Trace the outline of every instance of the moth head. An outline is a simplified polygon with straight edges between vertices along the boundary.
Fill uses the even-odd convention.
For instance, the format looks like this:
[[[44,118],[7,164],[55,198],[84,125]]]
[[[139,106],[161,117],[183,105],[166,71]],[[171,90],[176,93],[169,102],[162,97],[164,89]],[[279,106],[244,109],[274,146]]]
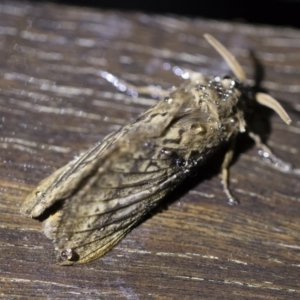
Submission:
[[[243,69],[239,63],[231,53],[217,40],[212,36],[208,34],[204,34],[204,37],[217,52],[221,55],[228,65],[236,77],[241,83],[245,83],[246,79],[246,75]],[[289,125],[291,122],[291,120],[287,113],[284,109],[279,102],[269,95],[264,93],[256,93],[255,97],[256,101],[262,105],[266,106],[275,111],[281,118],[285,122]]]

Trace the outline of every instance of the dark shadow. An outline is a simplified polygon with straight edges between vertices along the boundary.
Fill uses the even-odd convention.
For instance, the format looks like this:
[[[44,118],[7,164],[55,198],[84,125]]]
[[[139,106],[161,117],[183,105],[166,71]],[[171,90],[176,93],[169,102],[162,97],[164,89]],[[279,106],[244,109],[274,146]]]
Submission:
[[[41,215],[36,218],[35,219],[41,222],[45,221],[47,219],[52,215],[56,213],[58,211],[62,209],[64,202],[64,200],[59,200],[57,201],[43,212]]]
[[[263,4],[258,6],[256,2],[247,2],[247,6],[243,1],[235,0],[220,1],[218,0],[206,0],[198,1],[192,0],[183,2],[167,0],[159,1],[121,0],[88,0],[84,1],[80,0],[30,0],[33,2],[55,3],[65,5],[73,5],[83,7],[94,7],[94,8],[133,12],[139,11],[151,14],[173,14],[182,16],[211,18],[214,19],[226,20],[243,22],[253,24],[267,24],[293,26],[300,27],[298,15],[296,12],[300,10],[300,2],[296,1],[285,1],[277,0],[267,1]]]
[[[254,86],[251,88],[256,92],[261,91],[261,84],[264,78],[265,73],[262,65],[259,61],[255,55],[255,51],[251,50],[249,52],[251,60],[252,59],[254,71],[254,76],[253,81],[254,79]]]

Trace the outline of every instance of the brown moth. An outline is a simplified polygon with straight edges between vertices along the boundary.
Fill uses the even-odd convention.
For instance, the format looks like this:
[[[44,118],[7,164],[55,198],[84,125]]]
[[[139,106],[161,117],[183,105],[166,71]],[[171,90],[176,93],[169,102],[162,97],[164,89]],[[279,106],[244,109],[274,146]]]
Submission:
[[[246,77],[242,68],[226,48],[210,35],[204,34],[205,39],[222,55],[238,79],[205,76],[199,73],[189,72],[189,78],[185,83],[143,114],[134,122],[109,135],[78,158],[58,170],[39,184],[26,199],[21,209],[22,214],[34,218],[41,216],[47,208],[55,207],[53,214],[45,221],[44,232],[54,243],[58,261],[63,265],[88,262],[103,256],[125,236],[135,224],[139,221],[168,193],[187,177],[193,169],[200,166],[221,144],[229,142],[231,146],[225,156],[221,169],[224,190],[231,204],[236,203],[228,188],[228,169],[233,153],[234,142],[238,134],[247,130],[249,134],[274,164],[289,171],[290,166],[285,164],[275,157],[267,146],[262,143],[259,137],[252,132],[248,125],[253,110],[249,109],[254,102],[270,107],[288,124],[292,121],[279,103],[269,95],[259,92],[253,98],[249,98],[249,89],[245,83]]]

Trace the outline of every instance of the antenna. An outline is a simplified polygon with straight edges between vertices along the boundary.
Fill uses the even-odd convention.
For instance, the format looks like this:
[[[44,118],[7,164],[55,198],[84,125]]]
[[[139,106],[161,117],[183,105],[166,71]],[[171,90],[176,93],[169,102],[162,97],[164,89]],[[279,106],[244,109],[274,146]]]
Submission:
[[[204,37],[215,50],[221,55],[237,78],[242,82],[246,82],[246,77],[245,73],[243,69],[239,63],[231,53],[227,50],[225,46],[220,43],[219,41],[212,36],[208,34],[204,34]],[[269,107],[277,113],[281,119],[289,125],[291,124],[291,119],[287,113],[278,101],[269,95],[264,93],[256,93],[255,97],[258,103],[265,106]]]

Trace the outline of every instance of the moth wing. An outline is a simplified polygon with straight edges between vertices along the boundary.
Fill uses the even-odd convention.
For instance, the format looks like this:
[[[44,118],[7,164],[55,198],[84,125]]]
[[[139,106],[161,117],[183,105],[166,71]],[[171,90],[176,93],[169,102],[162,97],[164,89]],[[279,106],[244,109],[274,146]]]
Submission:
[[[75,194],[66,199],[62,209],[46,222],[45,229],[47,235],[54,240],[55,247],[60,261],[64,258],[67,250],[72,252],[70,260],[64,260],[62,264],[74,264],[73,258],[78,263],[84,263],[100,257],[108,251],[146,214],[157,204],[174,185],[182,179],[182,170],[174,166],[174,158],[161,153],[162,146],[131,140],[128,145],[124,139],[123,143],[118,143],[118,148],[109,156],[96,173],[92,174]]]
[[[171,128],[173,123],[183,120],[190,112],[194,97],[184,92],[184,87],[181,91],[172,93],[172,101],[161,101],[155,106],[140,116],[137,121],[106,137],[101,144],[96,145],[76,160],[71,162],[42,182],[27,198],[22,208],[22,212],[33,217],[38,216],[56,202],[62,200],[62,206],[45,223],[45,234],[53,240],[60,260],[64,260],[61,264],[83,263],[93,260],[103,255],[108,251],[169,191],[186,176],[182,169],[176,165],[176,157],[172,156],[172,151],[164,151],[164,134]],[[188,101],[182,101],[182,97],[188,97]],[[42,198],[39,192],[43,192],[46,197]],[[177,145],[175,151],[180,150]]]
[[[80,156],[55,172],[39,183],[37,187],[27,196],[21,208],[21,213],[27,216],[33,217],[38,217],[48,208],[58,201],[67,198],[79,187],[81,182],[96,170],[102,162],[100,161],[108,159],[111,154],[115,151],[116,143],[120,141],[125,135],[129,140],[138,136],[150,138],[159,136],[162,132],[170,123],[176,114],[180,109],[180,103],[174,103],[172,110],[173,114],[163,115],[155,112],[167,109],[166,104],[161,100],[158,104],[140,116],[137,122],[128,125],[118,131],[111,134],[104,138],[104,140],[88,150]],[[153,116],[155,113],[155,122],[153,122]]]
[[[106,152],[108,156],[110,154],[110,150],[106,151],[104,150],[114,137],[113,135],[101,143],[96,145],[74,160],[56,171],[48,177],[40,182],[36,188],[27,196],[21,207],[21,213],[27,216],[33,217],[38,217],[49,207],[53,205],[56,201],[67,198],[68,196],[72,194],[79,184],[91,171],[98,163],[97,158],[101,152]],[[102,158],[106,157],[102,154]]]
[[[22,205],[20,210],[22,214],[27,216],[34,217],[38,217],[46,208],[54,203],[56,199],[51,199],[49,203],[45,203],[45,198],[47,194],[42,191],[48,191],[50,187],[54,184],[56,179],[61,176],[61,174],[65,173],[68,168],[68,165],[66,165],[57,170],[48,177],[41,181],[36,188],[32,190],[30,194],[29,193]]]

